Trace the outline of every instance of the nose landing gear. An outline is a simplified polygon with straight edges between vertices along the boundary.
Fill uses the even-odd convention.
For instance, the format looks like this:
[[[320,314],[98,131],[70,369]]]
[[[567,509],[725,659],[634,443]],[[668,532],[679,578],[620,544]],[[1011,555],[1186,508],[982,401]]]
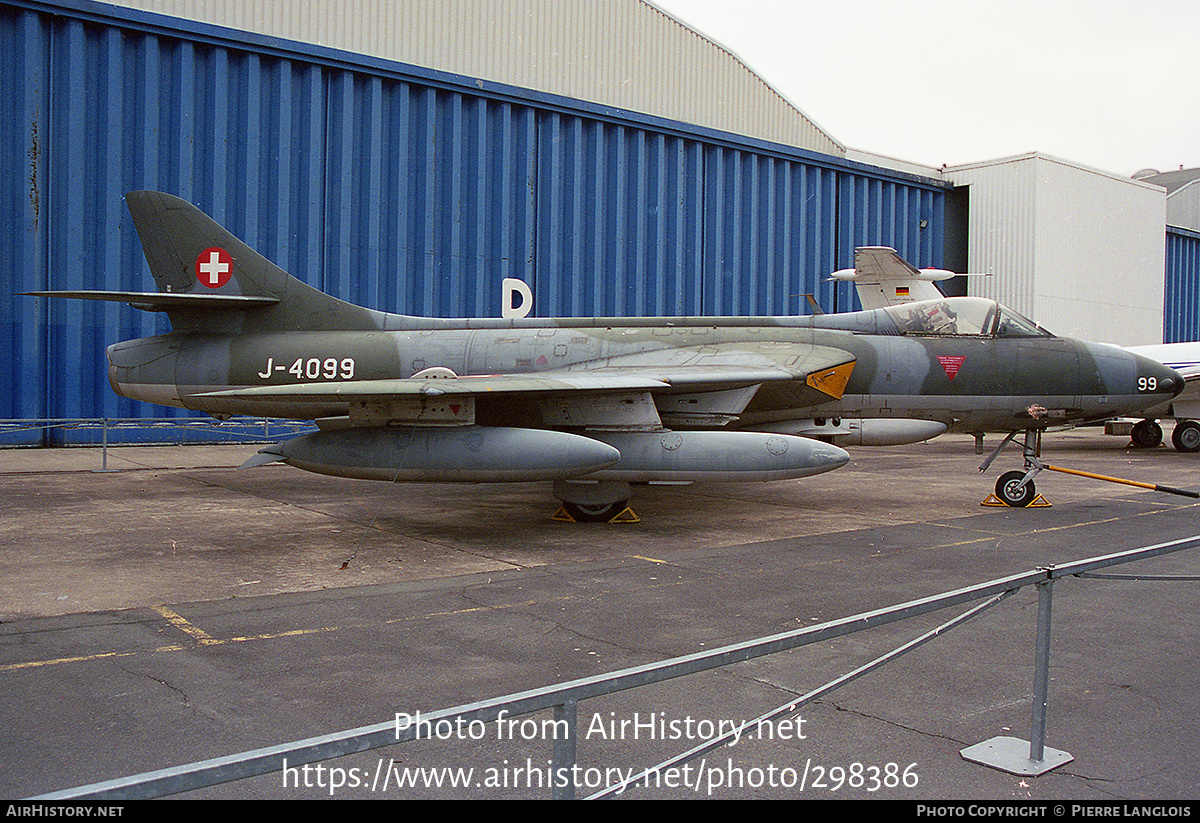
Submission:
[[[1024,508],[1035,504],[1038,499],[1045,500],[1036,494],[1033,478],[1043,470],[1049,470],[1192,498],[1200,500],[1200,493],[1159,484],[1151,484],[1055,466],[1039,461],[1042,429],[1026,429],[1023,448],[1025,470],[1007,472],[998,479],[995,488],[995,496],[1005,505],[1016,508]],[[1014,431],[992,452],[980,468],[981,472],[985,472],[1002,448],[1015,438],[1018,432]]]
[[[1024,508],[1034,503],[1038,498],[1033,478],[1044,469],[1049,467],[1039,461],[1042,429],[1026,429],[1023,447],[1025,469],[1006,472],[1000,476],[995,485],[995,496],[1005,505],[1015,508]],[[995,448],[979,469],[981,473],[986,471],[1002,449],[1015,438],[1017,431],[1013,431]]]

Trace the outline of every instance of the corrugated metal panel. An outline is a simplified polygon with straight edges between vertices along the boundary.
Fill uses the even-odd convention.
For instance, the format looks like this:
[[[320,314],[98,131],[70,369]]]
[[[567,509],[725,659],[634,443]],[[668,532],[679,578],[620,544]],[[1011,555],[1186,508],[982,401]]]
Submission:
[[[1039,239],[1036,289],[1042,317],[1052,319],[1063,334],[1122,345],[1155,344],[1162,340],[1162,312],[1164,293],[1165,195],[1161,188],[1049,158],[1038,157],[1038,209]]]
[[[970,186],[970,211],[968,235],[968,258],[970,272],[991,275],[968,279],[969,294],[996,299],[1029,316],[1037,318],[1033,288],[1035,267],[1035,166],[1018,158],[952,169],[947,176],[957,184]]]
[[[328,135],[329,158],[328,199],[323,228],[326,246],[322,287],[348,300],[383,310],[429,316],[498,316],[503,277],[532,280],[534,223],[533,217],[536,113],[531,109],[394,80],[347,72],[331,74]]]
[[[296,41],[306,42],[524,87],[842,156],[846,150],[731,53],[643,0],[503,0],[377,0],[347,3],[342,0],[245,0],[235,3],[189,0],[123,0],[122,5]]]
[[[0,417],[17,418],[43,417],[46,413],[45,376],[46,352],[45,348],[46,308],[14,293],[45,288],[47,219],[44,213],[48,201],[47,146],[50,129],[48,117],[50,86],[50,35],[38,14],[9,8],[0,8],[0,93],[4,123],[0,124],[0,153],[6,168],[0,176],[0,208],[5,219],[0,227],[0,266],[5,288],[0,288],[0,325],[5,352],[0,359],[0,390],[3,394]],[[36,323],[30,320],[37,311]]]
[[[1169,193],[1167,197],[1167,220],[1170,226],[1183,228],[1195,231],[1200,231],[1200,180],[1194,180],[1177,188]]]
[[[1176,227],[1168,227],[1166,238],[1166,283],[1163,319],[1163,343],[1200,341],[1200,233]]]
[[[866,175],[844,172],[839,174],[839,214],[840,220],[837,268],[852,268],[854,264],[854,249],[860,246],[884,245],[894,248],[908,261],[918,267],[941,267],[944,247],[944,197],[940,193]],[[834,310],[844,311],[861,308],[856,291],[850,284],[840,284]]]
[[[827,168],[729,148],[711,147],[706,155],[706,210],[703,314],[728,315],[793,315],[810,313],[804,294],[815,294],[828,309],[824,280],[834,269],[833,251],[836,241],[836,173]]]
[[[702,161],[700,145],[694,141],[574,116],[546,112],[539,121],[537,280],[533,283],[536,313],[541,316],[634,316],[696,314],[700,306],[698,274],[703,251],[701,235]]]
[[[0,6],[3,163],[0,236],[13,287],[1,291],[148,288],[151,279],[121,197],[125,191],[151,187],[184,196],[299,278],[349,300],[386,310],[437,316],[498,316],[503,277],[519,277],[534,286],[537,314],[597,315],[805,313],[804,293],[816,292],[828,310],[836,307],[832,287],[823,282],[849,241],[839,236],[839,176],[853,165],[801,151],[653,121],[513,89],[480,92],[458,80],[390,64],[347,64],[347,56],[295,51],[282,42],[232,44],[222,31],[165,32],[150,18],[113,19],[106,5],[75,3],[51,13]],[[4,332],[14,354],[0,373],[8,417],[144,417],[183,413],[117,398],[108,387],[102,349],[110,342],[168,331],[164,316],[91,301],[40,301],[0,296],[9,308]],[[856,237],[903,237],[893,221],[911,222],[912,202],[942,197],[939,183],[879,171],[888,186],[867,185],[873,205],[854,221]],[[851,177],[870,178],[866,168],[855,166]]]
[[[1012,306],[1060,334],[1122,345],[1154,344],[1162,338],[1162,320],[1165,193],[1159,188],[1036,153],[997,161],[950,169],[947,176],[958,184],[970,184],[969,264],[972,272],[993,272],[993,277],[970,279],[970,293],[991,297]]]

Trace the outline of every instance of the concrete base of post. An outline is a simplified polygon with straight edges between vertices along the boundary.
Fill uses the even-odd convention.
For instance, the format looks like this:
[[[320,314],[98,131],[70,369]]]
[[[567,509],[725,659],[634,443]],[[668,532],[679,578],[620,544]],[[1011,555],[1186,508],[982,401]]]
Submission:
[[[960,754],[966,760],[1016,775],[1031,776],[1039,776],[1073,760],[1073,756],[1066,752],[1043,746],[1043,757],[1040,761],[1031,759],[1031,743],[1014,737],[999,736],[961,750]]]

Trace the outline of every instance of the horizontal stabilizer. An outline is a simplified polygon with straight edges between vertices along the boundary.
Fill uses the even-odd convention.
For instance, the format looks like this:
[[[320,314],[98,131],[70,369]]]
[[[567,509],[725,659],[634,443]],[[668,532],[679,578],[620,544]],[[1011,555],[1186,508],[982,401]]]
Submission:
[[[20,293],[26,296],[78,299],[129,303],[133,307],[149,311],[165,311],[178,309],[215,310],[244,310],[264,307],[279,303],[278,298],[267,296],[255,296],[212,294],[108,291],[36,291]]]

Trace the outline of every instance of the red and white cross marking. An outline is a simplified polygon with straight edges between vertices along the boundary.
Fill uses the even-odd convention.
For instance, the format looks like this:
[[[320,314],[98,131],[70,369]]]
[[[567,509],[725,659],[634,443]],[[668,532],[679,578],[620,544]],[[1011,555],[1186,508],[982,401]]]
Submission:
[[[215,289],[225,285],[230,279],[232,272],[232,259],[230,255],[225,249],[218,247],[211,247],[201,252],[195,262],[195,273],[199,282],[207,287]]]

